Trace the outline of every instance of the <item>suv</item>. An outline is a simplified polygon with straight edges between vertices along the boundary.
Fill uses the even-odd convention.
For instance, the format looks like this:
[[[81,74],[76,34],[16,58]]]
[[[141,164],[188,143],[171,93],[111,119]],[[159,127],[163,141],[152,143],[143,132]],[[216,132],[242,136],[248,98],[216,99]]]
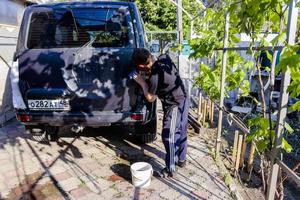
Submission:
[[[130,58],[134,48],[146,46],[143,24],[136,5],[128,2],[105,2],[85,2],[46,4],[34,5],[26,8],[20,30],[11,76],[13,92],[13,100],[17,118],[25,127],[28,131],[35,135],[46,134],[51,141],[57,139],[57,133],[60,126],[72,126],[72,130],[76,132],[86,126],[97,127],[115,125],[126,125],[143,143],[152,142],[156,137],[156,102],[150,104],[145,100],[140,87],[127,76],[135,68]]]

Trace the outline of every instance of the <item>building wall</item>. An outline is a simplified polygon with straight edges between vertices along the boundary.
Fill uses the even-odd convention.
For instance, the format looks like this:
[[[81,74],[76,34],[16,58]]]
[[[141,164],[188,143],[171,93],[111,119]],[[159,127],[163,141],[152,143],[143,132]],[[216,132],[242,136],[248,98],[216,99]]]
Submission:
[[[24,10],[23,1],[1,0],[0,3],[0,125],[1,125],[13,117],[14,115],[12,103],[12,98],[10,82],[9,75],[10,69],[10,65],[12,61],[14,53],[16,49],[16,45],[19,29],[19,28]]]

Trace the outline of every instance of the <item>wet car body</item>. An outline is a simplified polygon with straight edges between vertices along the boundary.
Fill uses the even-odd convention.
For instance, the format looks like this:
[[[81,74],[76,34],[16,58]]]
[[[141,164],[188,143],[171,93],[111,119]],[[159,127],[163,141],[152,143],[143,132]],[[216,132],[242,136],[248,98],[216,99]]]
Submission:
[[[13,92],[14,103],[17,99],[25,105],[15,105],[17,118],[23,123],[28,130],[39,130],[43,132],[67,125],[100,127],[114,124],[132,127],[138,135],[142,135],[143,141],[146,135],[147,142],[154,139],[156,131],[156,103],[149,103],[145,100],[141,90],[134,80],[129,80],[128,75],[134,68],[131,57],[134,48],[146,46],[144,29],[139,13],[135,4],[126,2],[77,2],[73,3],[42,4],[28,7],[25,11],[20,31],[14,62],[13,78],[12,85],[17,83],[19,93]],[[54,131],[49,131],[52,136]]]

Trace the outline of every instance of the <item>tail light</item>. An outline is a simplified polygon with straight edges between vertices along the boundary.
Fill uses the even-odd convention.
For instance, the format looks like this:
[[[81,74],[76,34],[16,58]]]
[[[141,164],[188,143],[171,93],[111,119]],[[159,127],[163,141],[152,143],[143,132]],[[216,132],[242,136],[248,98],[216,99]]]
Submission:
[[[30,120],[30,115],[26,114],[17,114],[17,119],[22,122],[29,122]]]
[[[131,119],[138,121],[143,119],[143,114],[141,113],[134,113],[132,114],[131,115]]]

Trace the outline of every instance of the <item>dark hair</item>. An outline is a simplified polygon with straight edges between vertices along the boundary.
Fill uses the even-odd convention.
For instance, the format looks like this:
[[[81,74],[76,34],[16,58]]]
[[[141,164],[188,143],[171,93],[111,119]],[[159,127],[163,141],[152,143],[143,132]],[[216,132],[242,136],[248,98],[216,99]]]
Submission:
[[[148,65],[150,62],[152,58],[152,56],[150,52],[146,49],[142,48],[136,48],[133,53],[132,56],[132,58],[133,62],[137,65],[143,64]]]

